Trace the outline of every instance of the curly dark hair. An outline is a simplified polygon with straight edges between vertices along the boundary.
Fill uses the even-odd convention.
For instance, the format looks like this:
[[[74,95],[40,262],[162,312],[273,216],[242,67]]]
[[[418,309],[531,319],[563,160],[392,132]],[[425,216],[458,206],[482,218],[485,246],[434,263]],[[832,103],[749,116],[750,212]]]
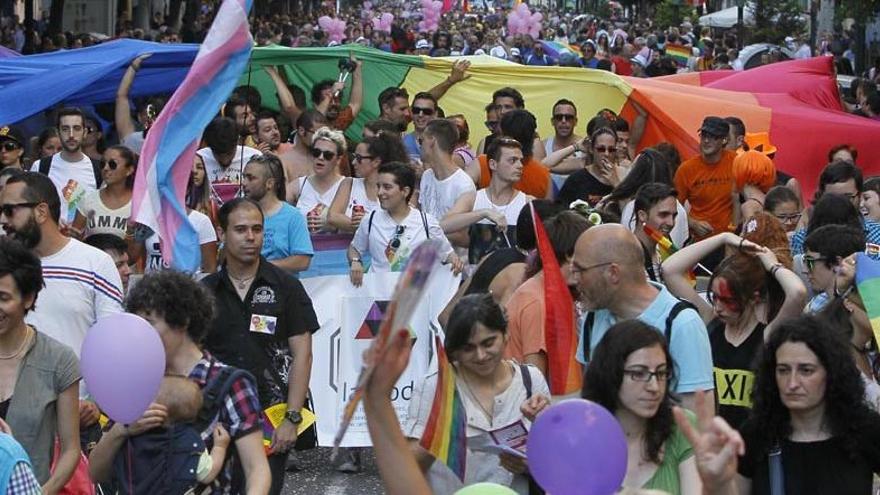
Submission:
[[[185,273],[169,269],[145,275],[142,280],[133,286],[125,300],[125,308],[127,312],[138,314],[152,313],[163,318],[170,327],[183,329],[194,343],[200,344],[206,335],[214,314],[214,299],[207,290]]]
[[[39,293],[45,285],[42,273],[41,260],[21,243],[9,237],[0,237],[0,277],[11,275],[23,299],[33,295],[35,304]],[[25,308],[27,313],[34,307]]]
[[[866,425],[880,423],[880,415],[870,409],[864,399],[864,385],[850,352],[850,345],[843,337],[843,332],[834,331],[825,320],[815,316],[804,316],[783,321],[774,331],[765,345],[758,366],[753,394],[754,404],[750,420],[759,426],[757,444],[747,446],[756,456],[764,457],[780,441],[789,437],[792,432],[790,413],[781,400],[776,378],[777,351],[784,343],[795,342],[804,344],[815,354],[827,373],[824,399],[826,420],[832,436],[840,438],[845,449],[852,460],[858,456],[858,446]]]
[[[672,410],[674,401],[670,391],[675,378],[675,366],[665,338],[659,330],[639,320],[633,319],[614,324],[606,333],[596,348],[585,375],[582,397],[598,403],[613,413],[620,407],[618,396],[624,377],[624,365],[629,355],[641,349],[660,346],[665,354],[670,376],[667,382],[665,394],[656,414],[647,421],[644,446],[644,455],[646,459],[659,464],[663,445],[672,434],[674,421]]]

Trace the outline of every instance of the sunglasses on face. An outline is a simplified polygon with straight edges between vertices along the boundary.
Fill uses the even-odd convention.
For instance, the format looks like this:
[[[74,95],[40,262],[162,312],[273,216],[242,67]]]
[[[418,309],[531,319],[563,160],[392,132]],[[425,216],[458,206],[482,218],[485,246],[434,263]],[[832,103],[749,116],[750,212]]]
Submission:
[[[5,151],[12,151],[20,148],[20,146],[16,143],[12,141],[7,141],[2,144],[2,150]]]
[[[336,157],[336,153],[332,151],[326,150],[321,150],[316,148],[312,148],[311,155],[315,158],[323,157],[326,160],[332,160]]]
[[[361,155],[356,153],[353,154],[354,161],[361,162],[359,161],[366,160],[371,160],[375,158],[374,156],[365,155]]]
[[[116,170],[118,166],[119,165],[117,161],[112,159],[110,160],[104,160],[102,159],[100,163],[102,169],[106,166],[110,168],[110,170]]]
[[[599,153],[613,153],[617,151],[617,148],[612,146],[595,146],[594,150]]]
[[[39,202],[28,202],[26,203],[22,203],[6,204],[0,205],[0,213],[8,218],[12,216],[18,208],[33,208],[39,205]]]
[[[809,272],[813,271],[815,267],[817,262],[830,260],[828,257],[812,257],[804,256],[803,259],[804,265]]]
[[[422,107],[417,107],[413,106],[411,110],[412,114],[415,115],[420,115],[431,116],[434,114],[435,110],[430,108]]]
[[[557,115],[553,115],[553,120],[557,122],[573,122],[576,118],[576,116],[571,114],[555,114]]]

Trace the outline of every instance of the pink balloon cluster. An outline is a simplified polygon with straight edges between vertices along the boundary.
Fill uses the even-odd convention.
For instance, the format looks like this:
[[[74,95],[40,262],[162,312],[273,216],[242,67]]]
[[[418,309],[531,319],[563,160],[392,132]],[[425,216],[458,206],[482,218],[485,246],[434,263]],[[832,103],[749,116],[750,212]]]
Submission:
[[[392,23],[394,19],[394,15],[386,12],[381,15],[381,17],[376,17],[372,18],[373,29],[377,31],[390,32]]]
[[[516,7],[508,16],[507,21],[508,32],[513,35],[520,34],[528,34],[535,38],[540,35],[541,25],[544,16],[539,12],[532,13],[525,3],[519,3]]]
[[[318,23],[320,27],[328,36],[329,41],[334,41],[340,44],[345,38],[346,22],[339,19],[335,19],[325,15],[318,18]]]
[[[372,6],[372,2],[368,1],[363,2],[363,7],[361,13],[361,20],[368,20],[373,17]]]
[[[433,32],[439,30],[439,23],[441,16],[441,12],[443,4],[440,0],[421,0],[421,7],[423,18],[418,24],[419,32]]]

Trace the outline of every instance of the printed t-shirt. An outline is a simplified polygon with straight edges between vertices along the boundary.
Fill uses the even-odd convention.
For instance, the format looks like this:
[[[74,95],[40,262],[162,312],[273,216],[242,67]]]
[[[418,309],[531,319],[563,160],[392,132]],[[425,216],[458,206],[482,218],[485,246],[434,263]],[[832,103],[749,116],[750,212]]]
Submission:
[[[169,268],[162,258],[161,249],[161,240],[158,233],[154,232],[145,242],[145,251],[147,262],[143,272],[148,273]],[[197,233],[200,246],[208,243],[217,241],[217,235],[213,225],[208,217],[202,213],[196,210],[191,210],[187,217]]]
[[[91,159],[84,153],[79,161],[71,162],[64,160],[60,152],[53,155],[48,175],[57,189],[61,203],[60,221],[68,224],[73,222],[78,206],[88,194],[97,190],[95,171]],[[32,172],[39,172],[39,161],[35,161],[31,168]]]
[[[106,206],[100,197],[100,191],[96,191],[87,194],[83,200],[77,207],[78,212],[84,216],[87,221],[84,231],[83,238],[96,234],[112,234],[125,240],[126,234],[128,221],[131,214],[131,200],[120,208],[115,209],[111,209]]]
[[[708,326],[709,337],[712,348],[713,367],[718,414],[734,428],[738,428],[745,422],[753,406],[752,389],[755,379],[755,361],[764,344],[764,324],[759,323],[746,340],[738,346],[733,345],[725,338],[725,324],[716,317]]]
[[[674,184],[678,194],[678,199],[683,203],[687,200],[690,205],[689,218],[708,222],[714,230],[710,235],[714,235],[731,230],[731,224],[733,217],[732,193],[734,189],[733,161],[736,156],[732,151],[724,150],[718,163],[710,165],[705,163],[701,155],[684,162],[677,171],[674,178]]]

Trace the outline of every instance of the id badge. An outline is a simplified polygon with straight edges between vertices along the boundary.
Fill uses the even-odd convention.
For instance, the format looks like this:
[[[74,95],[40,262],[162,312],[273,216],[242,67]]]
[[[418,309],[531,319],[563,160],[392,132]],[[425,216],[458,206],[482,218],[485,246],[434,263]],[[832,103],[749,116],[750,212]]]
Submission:
[[[252,332],[270,335],[274,335],[276,329],[277,317],[273,316],[253,314],[251,318],[249,331]]]

